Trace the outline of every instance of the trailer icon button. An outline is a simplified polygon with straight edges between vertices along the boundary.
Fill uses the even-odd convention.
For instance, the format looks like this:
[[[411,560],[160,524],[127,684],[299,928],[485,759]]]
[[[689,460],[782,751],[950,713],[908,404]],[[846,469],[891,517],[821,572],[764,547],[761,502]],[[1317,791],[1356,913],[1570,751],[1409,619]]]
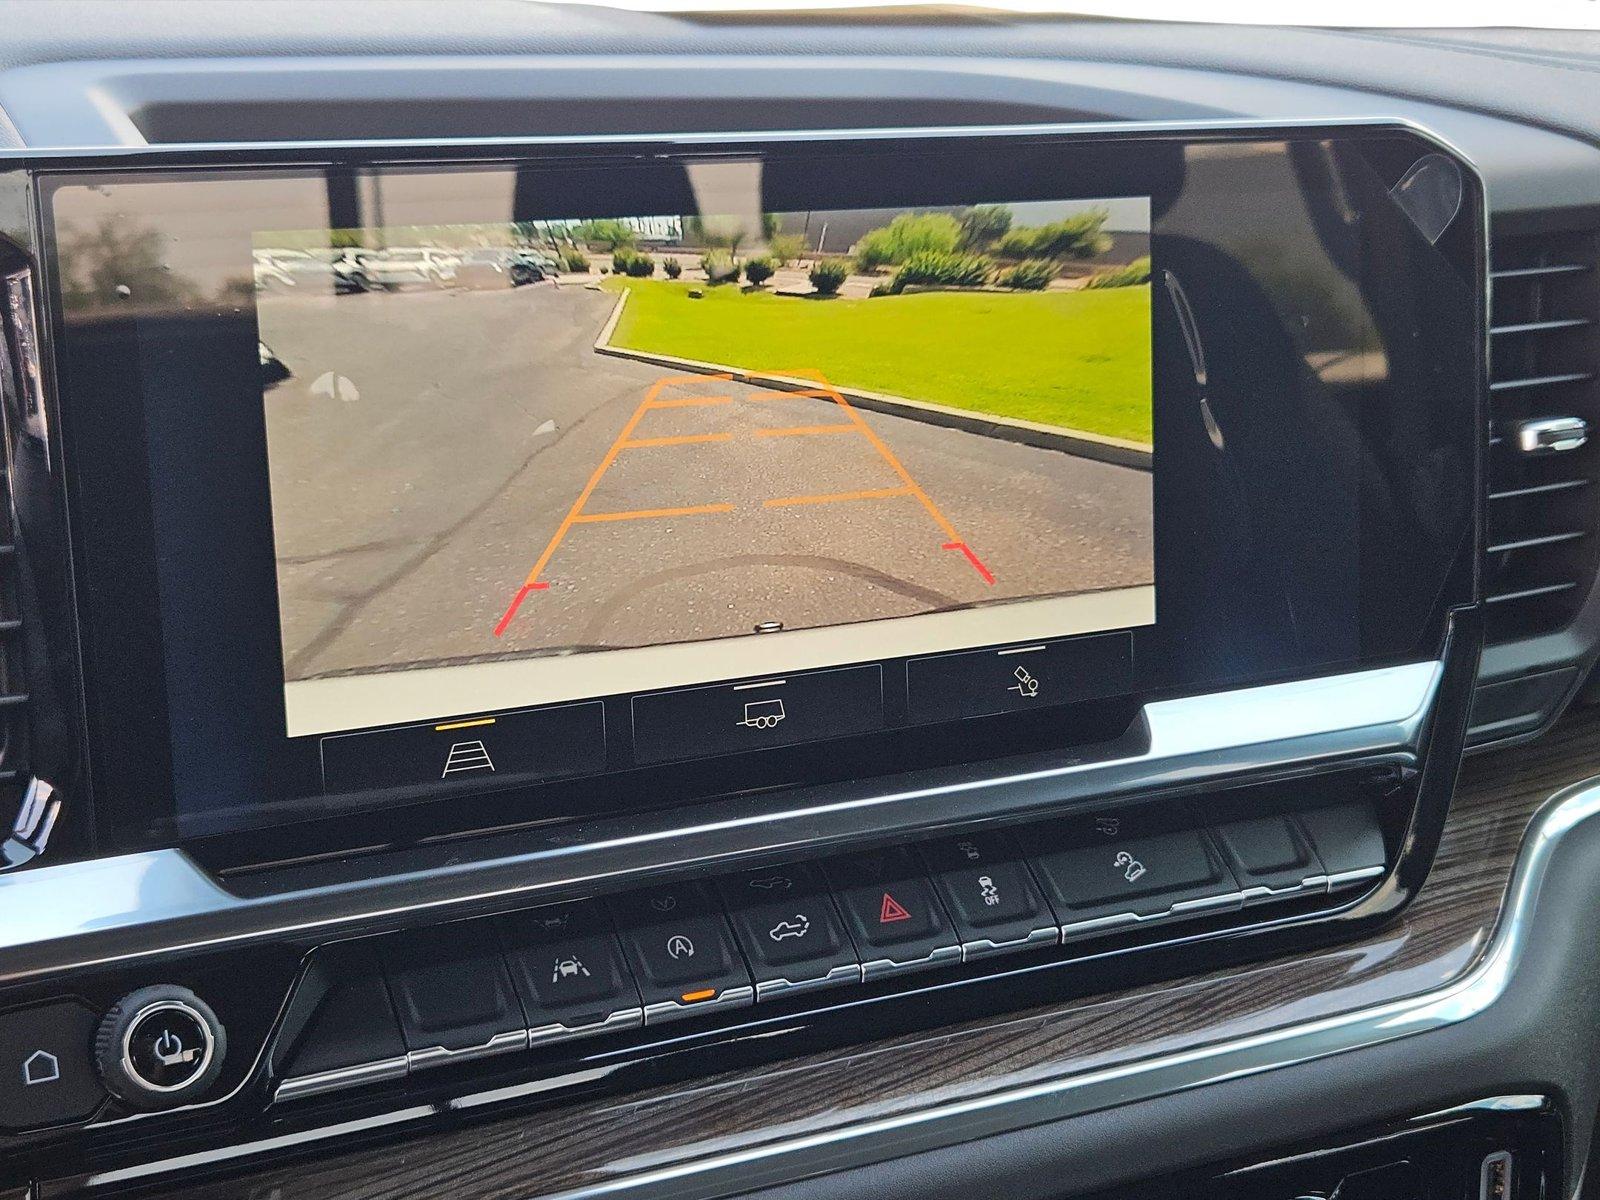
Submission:
[[[868,733],[884,727],[882,668],[871,665],[788,673],[782,676],[640,694],[631,699],[634,760],[639,765],[715,755],[765,751],[806,742]]]
[[[782,699],[769,699],[748,702],[743,705],[743,718],[736,723],[740,726],[757,729],[773,728],[786,719],[787,714]]]

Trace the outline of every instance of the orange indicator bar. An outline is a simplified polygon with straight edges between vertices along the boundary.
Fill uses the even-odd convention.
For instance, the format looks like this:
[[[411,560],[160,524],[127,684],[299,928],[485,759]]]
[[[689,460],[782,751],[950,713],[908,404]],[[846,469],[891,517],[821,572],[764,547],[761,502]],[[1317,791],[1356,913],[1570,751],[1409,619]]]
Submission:
[[[450,723],[438,724],[434,726],[435,731],[443,732],[468,728],[487,726],[495,724],[496,718],[482,718]]]
[[[693,1003],[714,998],[717,994],[717,988],[707,988],[682,994],[680,998],[683,1003]]]

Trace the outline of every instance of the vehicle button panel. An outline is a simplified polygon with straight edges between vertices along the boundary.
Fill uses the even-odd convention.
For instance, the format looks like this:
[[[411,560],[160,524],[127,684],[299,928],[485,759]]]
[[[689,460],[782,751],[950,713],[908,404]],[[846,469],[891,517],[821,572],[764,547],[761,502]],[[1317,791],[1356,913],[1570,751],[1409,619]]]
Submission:
[[[825,882],[816,868],[803,864],[781,866],[721,879],[718,886],[754,978],[758,1002],[814,988],[859,982],[863,975],[853,942],[843,926]]]
[[[1038,879],[1062,924],[1063,938],[1083,936],[1111,926],[1129,924],[1200,910],[1218,911],[1243,905],[1238,885],[1201,830],[1188,829],[1129,839],[1119,839],[1069,846],[1038,855],[1033,860]]]
[[[643,1008],[639,990],[605,908],[595,901],[581,901],[509,914],[497,922],[507,964],[528,1021],[531,1042],[539,1044],[603,1030],[633,1027],[643,1023]]]
[[[977,833],[923,845],[919,849],[935,888],[962,939],[963,957],[967,960],[1059,942],[1059,924],[1018,849],[1006,834]]]
[[[754,987],[746,965],[718,904],[702,884],[681,884],[613,897],[610,907],[618,927],[626,957],[640,988],[646,1025],[690,1015],[707,1008],[738,1006],[754,1002]]]
[[[894,973],[933,967],[961,961],[960,942],[922,868],[905,848],[895,848],[827,862],[824,866],[848,928],[860,952],[864,980]]]
[[[1230,822],[1214,826],[1212,830],[1216,843],[1241,886],[1247,904],[1327,890],[1327,878],[1321,863],[1294,819],[1288,816],[1273,815]]]
[[[390,936],[380,949],[393,1002],[408,1049],[408,1059],[411,1070],[464,1058],[520,1049],[527,1045],[527,1025],[498,946],[492,923],[474,919]]]

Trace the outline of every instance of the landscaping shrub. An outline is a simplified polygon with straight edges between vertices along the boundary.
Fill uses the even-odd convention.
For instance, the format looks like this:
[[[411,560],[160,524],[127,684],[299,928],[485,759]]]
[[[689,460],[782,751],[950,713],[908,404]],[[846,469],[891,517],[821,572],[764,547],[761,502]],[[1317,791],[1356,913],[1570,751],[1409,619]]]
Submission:
[[[775,269],[775,264],[770,258],[762,257],[749,259],[744,265],[744,278],[752,285],[759,286],[773,276]]]
[[[1088,259],[1111,249],[1112,238],[1102,230],[1108,215],[1105,210],[1092,210],[1047,225],[1013,228],[999,239],[996,250],[1001,257],[1012,259]]]
[[[981,250],[988,248],[1010,230],[1013,218],[1011,209],[1003,205],[980,205],[964,210],[957,218],[962,228],[962,249]]]
[[[818,261],[809,271],[809,279],[814,289],[819,293],[825,295],[835,295],[850,274],[849,264],[846,260],[834,258]]]
[[[654,260],[648,255],[623,246],[614,252],[612,262],[612,273],[616,275],[625,275],[637,277],[647,277],[654,273]]]
[[[586,255],[575,247],[565,249],[563,253],[563,264],[566,271],[574,273],[588,273],[590,269],[590,264]]]
[[[999,286],[1021,290],[1044,290],[1055,277],[1057,272],[1054,264],[1046,260],[1030,259],[1002,271],[996,281]]]
[[[736,280],[740,272],[740,265],[727,250],[713,249],[702,255],[700,259],[700,266],[712,284],[718,284]]]
[[[573,231],[573,236],[579,241],[614,251],[634,245],[636,235],[633,229],[625,223],[616,219],[600,219],[580,223]]]
[[[673,258],[671,259],[666,259],[663,264],[663,269],[666,276],[671,279],[678,279],[682,271],[682,266],[679,260]]]
[[[897,294],[909,285],[961,288],[981,286],[987,282],[993,271],[993,261],[986,255],[966,255],[948,252],[924,251],[910,256],[899,268],[891,281],[890,291]]]
[[[894,218],[889,225],[872,230],[859,239],[855,248],[855,262],[862,272],[871,272],[884,266],[903,264],[916,254],[924,252],[938,252],[953,253],[961,243],[964,231],[956,218],[946,213],[902,213]]]
[[[778,233],[768,238],[768,255],[778,266],[787,265],[801,257],[805,250],[805,241],[801,234]]]
[[[1124,267],[1115,268],[1092,276],[1084,284],[1084,288],[1114,288],[1132,286],[1147,283],[1150,277],[1150,257],[1144,256],[1134,260]]]

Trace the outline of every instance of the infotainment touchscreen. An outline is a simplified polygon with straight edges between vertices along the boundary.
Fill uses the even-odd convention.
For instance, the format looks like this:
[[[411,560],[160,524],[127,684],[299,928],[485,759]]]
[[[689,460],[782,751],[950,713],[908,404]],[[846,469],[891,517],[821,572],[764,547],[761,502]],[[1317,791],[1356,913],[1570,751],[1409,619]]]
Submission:
[[[1151,469],[1150,205],[1146,197],[763,213],[753,173],[730,211],[483,224],[256,231],[252,242],[289,735],[298,736],[758,674],[1147,625],[1155,619]]]
[[[1063,761],[1111,744],[1137,755],[1149,701],[1437,657],[1453,608],[1475,597],[1484,256],[1480,197],[1469,174],[1425,136],[1377,127],[1206,132],[1045,129],[613,140],[431,147],[265,148],[249,162],[153,149],[140,161],[65,163],[39,179],[97,788],[131,844],[280,827],[286,855],[313,852],[318,818],[337,823],[349,845],[391,835],[380,814],[406,804],[431,833],[497,828],[992,761]]]

